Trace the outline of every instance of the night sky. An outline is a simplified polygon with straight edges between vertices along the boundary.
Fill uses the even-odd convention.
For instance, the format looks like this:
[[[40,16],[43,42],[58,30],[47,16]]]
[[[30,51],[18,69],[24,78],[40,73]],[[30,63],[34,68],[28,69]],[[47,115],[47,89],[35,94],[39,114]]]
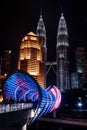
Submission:
[[[55,61],[56,59],[56,42],[57,30],[59,19],[61,15],[61,7],[63,7],[63,13],[67,24],[69,37],[70,51],[70,56],[73,62],[73,60],[74,52],[77,47],[85,47],[87,50],[87,7],[86,0],[82,1],[78,0],[47,0],[22,0],[1,0],[0,3],[0,54],[6,49],[11,49],[13,53],[12,52],[13,56],[14,68],[16,67],[18,52],[21,42],[22,38],[29,32],[32,31],[35,33],[37,25],[40,15],[40,11],[42,8],[42,12],[44,23],[46,28],[47,38],[47,47],[48,61]]]

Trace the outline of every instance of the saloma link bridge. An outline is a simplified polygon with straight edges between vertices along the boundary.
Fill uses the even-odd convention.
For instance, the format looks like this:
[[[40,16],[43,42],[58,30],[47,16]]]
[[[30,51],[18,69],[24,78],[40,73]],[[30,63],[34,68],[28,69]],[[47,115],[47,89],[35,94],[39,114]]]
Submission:
[[[37,81],[30,75],[26,72],[21,70],[18,70],[14,72],[7,77],[3,84],[3,88],[2,93],[4,102],[0,105],[0,127],[7,127],[14,126],[21,127],[18,129],[25,130],[26,128],[26,124],[30,124],[36,120],[38,118],[42,116],[55,110],[60,106],[61,100],[61,94],[59,89],[54,85],[47,87],[46,89],[41,87]]]
[[[0,114],[10,112],[21,110],[28,109],[32,109],[33,104],[31,103],[15,103],[13,104],[0,104]]]

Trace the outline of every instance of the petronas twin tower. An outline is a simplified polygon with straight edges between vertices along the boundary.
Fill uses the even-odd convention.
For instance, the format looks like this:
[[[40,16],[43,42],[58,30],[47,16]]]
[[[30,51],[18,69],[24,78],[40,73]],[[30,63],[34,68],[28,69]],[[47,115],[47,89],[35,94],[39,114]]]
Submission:
[[[37,64],[35,61],[35,58],[31,63],[31,65],[32,67],[34,63],[34,73],[36,70],[38,68],[38,72],[37,74],[36,72],[34,77],[38,80],[39,84],[42,77],[44,83],[43,85],[41,84],[42,87],[44,85],[46,88],[46,72],[47,54],[47,49],[46,44],[47,40],[46,33],[45,25],[43,19],[42,14],[41,12],[39,20],[37,25],[36,34],[31,37],[31,33],[29,34],[28,32],[27,37],[25,37],[22,41],[22,46],[20,48],[19,60],[18,65],[18,69],[22,69],[23,71],[23,67],[24,65],[24,70],[27,71],[27,66],[29,67],[29,62],[31,55],[33,55],[34,59],[36,55]],[[56,52],[56,62],[55,60],[56,66],[56,85],[60,90],[60,91],[64,93],[68,89],[70,88],[70,84],[69,65],[69,58],[68,54],[69,48],[68,34],[67,27],[65,19],[63,15],[63,13],[61,13],[61,16],[59,22],[57,33],[57,37]],[[37,47],[36,46],[38,45],[39,46],[38,42],[36,42],[35,37],[37,40],[39,36],[39,39],[40,47]],[[23,58],[22,55],[25,55],[25,52],[28,57],[29,58]],[[35,46],[33,44],[35,43],[37,45]],[[41,66],[39,68],[37,66],[37,65]],[[28,70],[30,71],[31,69],[30,67]],[[36,69],[35,70],[35,65],[36,67]],[[39,74],[40,71],[40,76]],[[38,77],[39,75],[39,79]]]
[[[63,13],[61,13],[61,16],[59,22],[57,34],[57,42],[56,49],[56,53],[57,59],[56,57],[57,67],[56,65],[57,69],[57,86],[59,86],[59,87],[61,91],[61,92],[65,92],[66,90],[70,88],[70,80],[69,76],[70,78],[69,71],[69,55],[68,57],[69,52],[69,48],[68,35],[67,27],[65,19],[63,15]]]

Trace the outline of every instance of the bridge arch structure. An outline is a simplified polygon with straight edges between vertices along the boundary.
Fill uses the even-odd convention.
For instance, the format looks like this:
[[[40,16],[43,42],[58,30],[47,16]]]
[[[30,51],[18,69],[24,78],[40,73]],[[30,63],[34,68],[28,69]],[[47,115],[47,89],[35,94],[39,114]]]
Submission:
[[[7,77],[3,84],[3,98],[5,102],[6,103],[8,104],[9,102],[15,104],[25,103],[32,104],[30,108],[25,110],[25,118],[23,115],[24,121],[24,123],[22,118],[21,119],[21,121],[23,125],[27,123],[29,123],[29,124],[36,120],[38,118],[48,113],[53,111],[59,107],[61,102],[61,94],[58,88],[54,85],[50,86],[45,89],[41,87],[37,81],[30,75],[26,72],[21,70],[18,70],[14,72]],[[24,110],[20,109],[20,112],[16,111],[17,112],[8,112],[8,117],[10,117],[11,118],[13,114],[14,113],[22,113],[23,111]],[[2,117],[5,117],[4,114],[7,114],[3,112]],[[16,114],[14,118],[16,121]],[[16,125],[18,123],[15,121]],[[31,115],[32,113],[33,111],[33,115]],[[23,117],[22,116],[18,116],[20,117]],[[11,116],[9,113],[11,113]],[[12,125],[14,124],[9,124]],[[0,115],[1,117],[1,113]]]

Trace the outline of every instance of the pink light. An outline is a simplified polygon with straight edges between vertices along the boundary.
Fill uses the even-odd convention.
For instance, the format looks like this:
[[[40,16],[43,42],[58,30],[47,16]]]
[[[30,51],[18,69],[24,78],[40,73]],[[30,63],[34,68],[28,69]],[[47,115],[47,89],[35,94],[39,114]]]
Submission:
[[[61,100],[61,94],[59,90],[56,86],[53,86],[53,88],[51,90],[53,94],[54,94],[56,99],[53,107],[51,110],[52,111],[56,109],[60,106]]]

